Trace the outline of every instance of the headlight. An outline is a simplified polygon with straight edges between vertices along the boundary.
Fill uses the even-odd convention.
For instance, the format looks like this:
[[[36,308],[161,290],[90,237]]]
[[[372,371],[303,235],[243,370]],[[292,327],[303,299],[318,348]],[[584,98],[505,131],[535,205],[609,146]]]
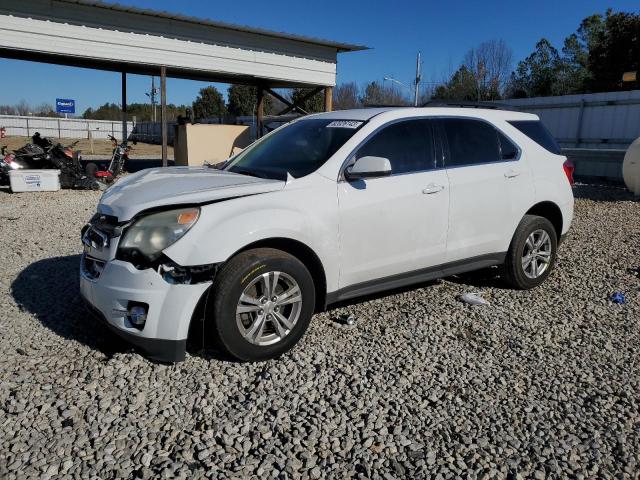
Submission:
[[[152,261],[159,256],[161,252],[181,238],[195,224],[199,217],[200,209],[191,207],[150,214],[141,218],[127,228],[123,239],[120,244],[120,249],[127,250],[136,250]]]

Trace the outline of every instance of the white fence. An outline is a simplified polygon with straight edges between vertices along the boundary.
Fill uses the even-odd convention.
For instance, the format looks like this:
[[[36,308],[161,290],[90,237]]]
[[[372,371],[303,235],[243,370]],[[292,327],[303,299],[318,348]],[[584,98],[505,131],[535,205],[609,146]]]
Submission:
[[[106,139],[109,134],[119,139],[122,135],[122,121],[72,119],[45,117],[0,115],[0,128],[4,127],[6,136],[32,136],[36,131],[41,133],[43,136],[59,138],[89,138],[89,133],[95,139]],[[133,130],[134,126],[134,122],[127,122],[128,136]]]
[[[511,105],[521,110],[537,114],[564,148],[611,149],[626,149],[636,138],[640,137],[640,90],[559,96],[504,100],[499,102]]]

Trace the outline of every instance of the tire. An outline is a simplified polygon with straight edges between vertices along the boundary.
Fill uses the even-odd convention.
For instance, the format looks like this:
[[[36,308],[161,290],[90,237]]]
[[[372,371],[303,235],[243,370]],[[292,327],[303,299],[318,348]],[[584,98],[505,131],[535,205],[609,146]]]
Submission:
[[[519,224],[514,235],[507,253],[503,270],[505,280],[511,287],[522,290],[535,288],[544,282],[549,275],[555,263],[557,254],[557,235],[555,229],[549,220],[543,217],[532,215],[525,215]],[[531,245],[540,243],[538,249],[532,249]],[[540,242],[544,238],[544,245]],[[547,257],[549,262],[544,262]],[[544,235],[548,236],[548,241]],[[544,263],[545,267],[541,267]]]
[[[278,357],[292,348],[305,333],[315,308],[315,289],[312,277],[306,267],[295,257],[282,251],[269,248],[257,248],[240,253],[225,264],[216,276],[212,289],[213,301],[206,315],[206,321],[210,325],[214,341],[229,355],[241,361],[259,361]],[[277,272],[276,290],[270,290],[270,298],[265,301],[267,290],[272,284]],[[299,301],[296,286],[301,294]],[[246,311],[238,314],[238,308]],[[274,302],[274,297],[282,299]]]
[[[86,175],[90,177],[91,178],[95,178],[95,175],[98,170],[98,166],[95,163],[91,162],[86,165],[85,170]]]

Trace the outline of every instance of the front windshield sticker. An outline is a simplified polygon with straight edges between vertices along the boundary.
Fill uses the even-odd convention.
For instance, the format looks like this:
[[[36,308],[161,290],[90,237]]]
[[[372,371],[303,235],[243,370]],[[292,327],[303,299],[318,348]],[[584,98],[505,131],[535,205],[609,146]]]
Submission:
[[[328,128],[344,128],[355,129],[361,126],[364,122],[360,121],[338,120],[337,121],[333,121],[326,126]]]

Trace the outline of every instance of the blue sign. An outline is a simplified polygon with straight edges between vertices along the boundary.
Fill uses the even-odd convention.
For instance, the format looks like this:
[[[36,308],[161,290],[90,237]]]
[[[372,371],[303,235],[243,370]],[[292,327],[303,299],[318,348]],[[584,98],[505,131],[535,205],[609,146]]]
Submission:
[[[75,113],[75,100],[71,99],[66,99],[56,98],[56,113]]]

